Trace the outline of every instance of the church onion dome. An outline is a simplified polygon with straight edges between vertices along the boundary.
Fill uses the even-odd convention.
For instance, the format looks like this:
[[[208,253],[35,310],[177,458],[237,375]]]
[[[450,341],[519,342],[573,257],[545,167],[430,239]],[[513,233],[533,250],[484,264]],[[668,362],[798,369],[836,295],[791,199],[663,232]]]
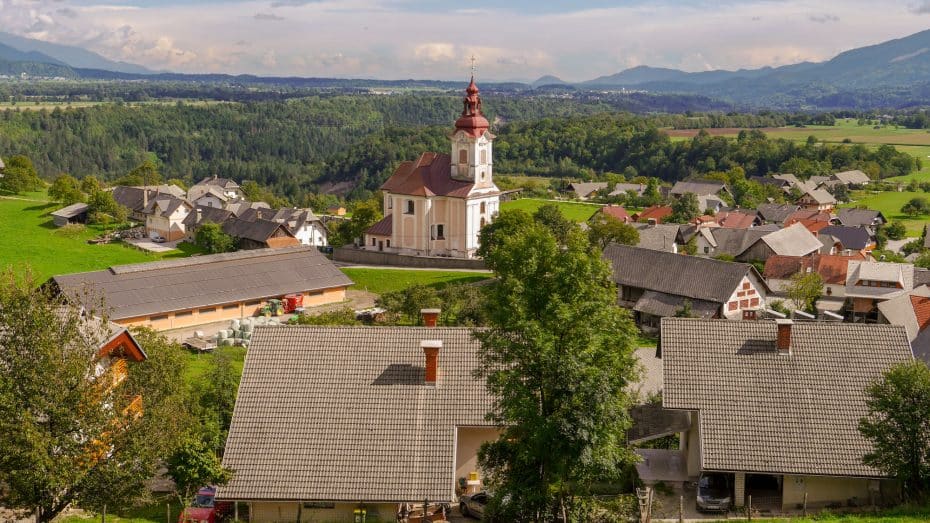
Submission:
[[[463,100],[463,110],[460,117],[456,120],[455,125],[456,131],[463,131],[476,138],[484,134],[489,128],[489,122],[484,116],[481,111],[481,101],[478,88],[472,75],[471,81],[466,90],[466,95]]]

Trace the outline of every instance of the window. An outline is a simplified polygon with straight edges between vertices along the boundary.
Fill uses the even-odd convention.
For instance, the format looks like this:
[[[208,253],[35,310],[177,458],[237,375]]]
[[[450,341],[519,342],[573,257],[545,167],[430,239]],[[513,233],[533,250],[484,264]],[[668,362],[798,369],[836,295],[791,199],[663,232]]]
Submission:
[[[483,149],[482,148],[480,155],[480,163],[485,165],[488,161],[487,150]]]
[[[224,305],[223,308],[224,311],[233,310],[240,308],[238,304],[230,304],[228,305]]]
[[[386,247],[390,248],[390,239],[387,239],[386,242]]]
[[[320,296],[324,294],[324,291],[322,290],[315,290],[317,291],[312,291],[305,293],[309,296]]]
[[[479,211],[481,214],[485,214],[486,212],[486,204],[485,202],[481,202],[479,207]]]
[[[486,174],[483,170],[480,175],[480,180],[483,181],[484,181],[486,177]]]
[[[406,200],[406,205],[405,214],[412,215],[415,213],[415,205],[413,200]]]
[[[468,160],[468,153],[466,149],[461,149],[459,152],[459,163],[462,164],[467,164]]]
[[[187,317],[192,316],[193,312],[194,311],[184,311],[182,312],[176,312],[174,316],[175,316],[175,318]]]
[[[154,322],[166,320],[168,319],[168,315],[160,315],[156,316],[151,316],[149,319],[150,322]]]
[[[444,224],[436,224],[431,226],[431,240],[444,240]]]
[[[374,246],[376,245],[376,238],[372,237],[371,240],[371,245]]]
[[[709,246],[705,246],[703,249],[704,254],[708,254],[710,250],[710,248]]]
[[[387,199],[387,209],[392,209],[393,207],[393,198],[389,197]]]
[[[739,305],[738,302],[734,301],[728,303],[728,309],[729,311],[733,311],[737,309]]]
[[[216,308],[214,307],[211,307],[207,308],[203,308],[199,310],[199,314],[208,314],[216,312]]]
[[[308,509],[335,509],[335,503],[318,502],[303,502],[303,508]]]
[[[254,301],[249,301],[245,303],[245,306],[256,306],[260,304],[261,302],[261,300],[252,300]]]

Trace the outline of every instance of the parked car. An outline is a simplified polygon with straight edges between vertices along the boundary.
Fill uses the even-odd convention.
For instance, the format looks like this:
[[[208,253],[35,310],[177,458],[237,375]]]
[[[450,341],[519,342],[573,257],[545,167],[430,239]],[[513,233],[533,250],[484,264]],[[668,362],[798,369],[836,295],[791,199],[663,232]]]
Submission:
[[[199,489],[191,505],[183,509],[179,515],[178,523],[217,523],[228,518],[232,504],[225,502],[215,502],[216,487],[212,486],[207,486]]]
[[[468,517],[468,516],[480,519],[483,515],[490,495],[485,491],[481,491],[473,494],[467,494],[460,496],[459,500],[460,502],[460,511],[462,515]]]
[[[154,233],[150,235],[150,239],[155,243],[163,243],[167,240],[165,238],[156,233]]]
[[[705,473],[701,473],[698,483],[696,499],[696,503],[698,511],[714,511],[725,512],[729,511],[732,506],[733,495],[732,492],[732,475],[723,473]]]

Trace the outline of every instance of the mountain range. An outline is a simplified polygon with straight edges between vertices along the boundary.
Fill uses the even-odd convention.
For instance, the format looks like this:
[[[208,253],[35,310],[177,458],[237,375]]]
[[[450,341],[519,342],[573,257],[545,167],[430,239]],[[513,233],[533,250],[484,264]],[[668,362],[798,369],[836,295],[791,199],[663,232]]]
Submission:
[[[683,94],[707,96],[738,106],[802,109],[820,109],[930,105],[930,29],[906,37],[844,52],[825,62],[805,62],[778,67],[690,72],[675,69],[640,66],[572,85],[550,74],[529,83],[484,83],[487,88],[518,91],[571,89],[590,91],[624,89],[666,94]],[[377,86],[455,88],[459,83],[427,80],[407,80],[391,81],[364,79],[290,78],[216,74],[195,75],[154,71],[139,65],[111,60],[80,47],[55,44],[0,32],[0,74],[65,77],[70,78],[210,82],[283,85],[298,87],[344,87],[367,88]]]

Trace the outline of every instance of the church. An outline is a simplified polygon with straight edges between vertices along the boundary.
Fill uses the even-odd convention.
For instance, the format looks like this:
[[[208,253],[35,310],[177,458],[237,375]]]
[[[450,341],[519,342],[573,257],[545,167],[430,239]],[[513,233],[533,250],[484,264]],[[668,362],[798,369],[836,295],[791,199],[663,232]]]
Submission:
[[[366,231],[363,249],[411,255],[473,258],[478,247],[478,233],[485,224],[490,223],[499,211],[500,192],[493,180],[492,142],[495,136],[489,132],[489,122],[482,113],[479,91],[473,75],[463,102],[463,111],[455,123],[450,154],[426,152],[415,161],[403,162],[382,186],[384,213],[385,217]]]

